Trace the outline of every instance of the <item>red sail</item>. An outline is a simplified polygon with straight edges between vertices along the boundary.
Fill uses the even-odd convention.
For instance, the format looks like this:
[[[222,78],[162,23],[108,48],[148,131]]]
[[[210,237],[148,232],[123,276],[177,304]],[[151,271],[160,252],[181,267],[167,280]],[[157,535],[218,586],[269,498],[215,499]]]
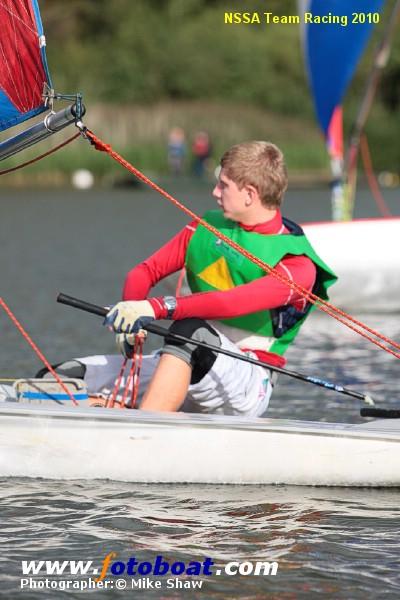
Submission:
[[[45,38],[42,35],[40,18],[36,2],[28,0],[2,0],[0,4],[0,24],[1,28],[0,45],[0,95],[0,109],[4,108],[9,115],[16,109],[19,113],[26,113],[38,108],[43,102],[42,96],[43,90],[43,85],[48,79],[40,46],[40,40]],[[5,106],[8,100],[12,106]],[[24,118],[17,118],[18,122]]]

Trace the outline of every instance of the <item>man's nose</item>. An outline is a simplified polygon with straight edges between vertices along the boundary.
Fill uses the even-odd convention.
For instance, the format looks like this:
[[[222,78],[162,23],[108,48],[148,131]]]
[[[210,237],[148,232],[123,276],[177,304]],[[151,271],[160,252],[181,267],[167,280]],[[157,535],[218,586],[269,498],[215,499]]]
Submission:
[[[221,192],[220,188],[217,183],[214,188],[212,194],[215,198],[220,199],[221,197]]]

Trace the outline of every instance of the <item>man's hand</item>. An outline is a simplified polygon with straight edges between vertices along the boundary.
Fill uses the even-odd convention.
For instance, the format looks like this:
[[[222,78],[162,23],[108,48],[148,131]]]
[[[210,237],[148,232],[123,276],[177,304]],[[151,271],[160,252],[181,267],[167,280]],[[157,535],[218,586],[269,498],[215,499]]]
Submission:
[[[135,334],[118,333],[115,338],[116,346],[119,352],[126,358],[133,358],[135,339]]]
[[[145,329],[146,325],[155,319],[155,314],[150,302],[145,300],[143,301],[126,301],[120,302],[110,309],[106,316],[104,323],[106,325],[112,326],[116,333],[136,333],[141,329]]]

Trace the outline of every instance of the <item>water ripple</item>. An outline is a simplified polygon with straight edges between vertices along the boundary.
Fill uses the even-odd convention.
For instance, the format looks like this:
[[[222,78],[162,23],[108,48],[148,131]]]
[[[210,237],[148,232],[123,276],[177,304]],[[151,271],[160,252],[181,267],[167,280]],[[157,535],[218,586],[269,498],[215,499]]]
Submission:
[[[109,551],[115,551],[123,561],[134,555],[148,561],[160,554],[174,560],[200,560],[209,555],[218,565],[233,560],[279,561],[279,572],[277,578],[237,577],[222,577],[207,583],[207,598],[217,598],[221,594],[239,594],[245,589],[249,598],[264,591],[292,594],[299,586],[309,585],[308,593],[332,593],[340,580],[339,590],[352,589],[352,598],[362,598],[362,590],[379,591],[385,586],[386,594],[400,593],[399,569],[400,531],[398,492],[394,490],[365,490],[255,486],[136,485],[103,481],[89,482],[58,482],[41,480],[3,479],[0,483],[0,507],[3,517],[0,528],[3,562],[7,556],[6,569],[9,578],[3,584],[11,590],[20,574],[21,560],[47,560],[92,559],[99,562]]]

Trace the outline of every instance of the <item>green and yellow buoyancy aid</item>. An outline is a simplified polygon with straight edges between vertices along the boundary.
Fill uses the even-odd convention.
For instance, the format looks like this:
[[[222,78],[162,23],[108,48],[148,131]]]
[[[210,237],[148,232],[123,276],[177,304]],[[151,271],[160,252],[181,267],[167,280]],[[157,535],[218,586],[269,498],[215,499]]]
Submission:
[[[202,226],[198,225],[188,245],[185,261],[188,281],[192,293],[219,290],[228,290],[240,285],[248,283],[266,275],[264,270]],[[217,210],[208,212],[202,217],[206,222],[212,225],[227,237],[270,266],[275,267],[285,255],[307,255],[317,267],[317,275],[313,293],[325,300],[328,298],[327,290],[338,278],[318,256],[298,225],[284,218],[283,223],[290,233],[268,235],[245,231],[238,223],[225,218],[221,212]],[[267,350],[282,355],[294,339],[314,305],[308,304],[304,312],[297,311],[293,306],[285,306],[277,309],[260,311],[233,318],[221,320],[224,324],[274,340]]]

